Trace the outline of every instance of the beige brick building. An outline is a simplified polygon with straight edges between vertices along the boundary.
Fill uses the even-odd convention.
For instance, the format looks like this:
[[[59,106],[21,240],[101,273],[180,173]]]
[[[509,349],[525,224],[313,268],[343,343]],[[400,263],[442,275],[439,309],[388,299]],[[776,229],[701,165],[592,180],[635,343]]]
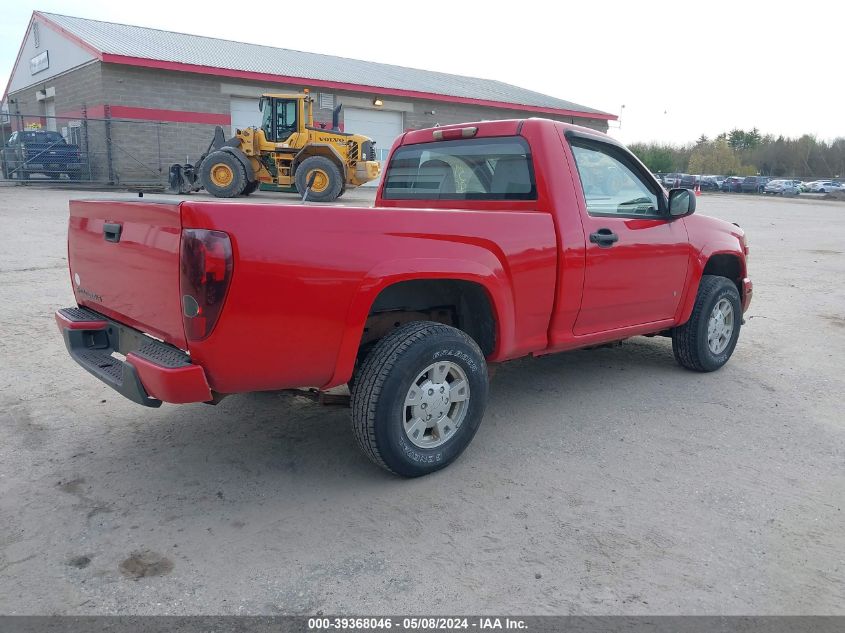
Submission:
[[[58,131],[87,151],[91,179],[123,183],[165,181],[169,163],[198,158],[205,149],[217,124],[227,132],[259,123],[257,97],[263,92],[299,92],[308,87],[315,99],[315,120],[329,123],[334,105],[343,104],[341,126],[375,139],[382,159],[396,137],[406,130],[467,121],[542,116],[604,130],[617,116],[502,82],[302,52],[40,12],[33,13],[3,99],[5,118],[4,135],[26,126],[41,126]]]

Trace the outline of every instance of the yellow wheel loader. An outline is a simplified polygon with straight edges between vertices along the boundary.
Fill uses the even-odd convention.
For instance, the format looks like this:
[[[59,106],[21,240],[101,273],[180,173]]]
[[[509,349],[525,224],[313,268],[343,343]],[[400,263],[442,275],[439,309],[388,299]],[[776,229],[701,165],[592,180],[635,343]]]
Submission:
[[[375,159],[375,142],[365,136],[340,131],[338,123],[341,105],[334,109],[331,129],[316,127],[313,122],[313,98],[307,94],[264,94],[259,101],[259,109],[262,113],[262,125],[257,128],[238,129],[230,140],[226,140],[222,128],[217,126],[211,144],[196,164],[175,164],[170,167],[169,176],[170,191],[178,193],[188,193],[204,188],[214,196],[229,198],[252,193],[257,189],[308,194],[309,201],[328,202],[340,197],[347,188],[360,186],[379,177],[380,165]]]

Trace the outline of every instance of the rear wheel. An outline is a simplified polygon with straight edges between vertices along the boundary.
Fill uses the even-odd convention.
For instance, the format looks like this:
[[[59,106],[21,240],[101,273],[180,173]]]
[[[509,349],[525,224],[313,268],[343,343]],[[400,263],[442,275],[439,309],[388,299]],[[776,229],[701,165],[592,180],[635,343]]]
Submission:
[[[201,182],[208,192],[217,197],[229,198],[239,196],[247,186],[246,171],[242,163],[230,152],[216,151],[208,155],[203,161],[200,168]]]
[[[308,183],[313,174],[314,181],[306,199],[318,202],[329,202],[334,200],[339,196],[344,185],[342,174],[336,164],[329,159],[321,156],[313,156],[304,160],[297,168],[295,174],[295,183],[300,196],[304,195]]]
[[[462,453],[475,435],[484,413],[488,391],[487,363],[477,344],[465,333],[455,328],[434,322],[411,322],[397,329],[380,341],[365,358],[357,372],[352,395],[352,429],[362,450],[375,463],[386,470],[405,477],[415,477],[431,473],[448,465]]]
[[[248,183],[244,189],[241,195],[247,196],[256,191],[259,187],[260,181],[256,180]]]
[[[701,280],[691,317],[685,324],[672,330],[673,351],[677,362],[687,369],[704,372],[709,372],[720,368],[729,360],[735,348],[741,327],[742,311],[739,293],[734,283],[725,277],[710,275],[704,275]]]

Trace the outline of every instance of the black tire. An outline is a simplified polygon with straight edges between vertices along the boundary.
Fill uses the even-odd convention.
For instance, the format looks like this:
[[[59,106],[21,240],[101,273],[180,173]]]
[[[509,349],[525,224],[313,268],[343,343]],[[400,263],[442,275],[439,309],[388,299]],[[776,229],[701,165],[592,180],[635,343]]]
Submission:
[[[488,397],[488,377],[486,361],[477,344],[465,333],[455,328],[434,322],[421,321],[406,324],[379,341],[363,361],[356,375],[352,395],[352,427],[359,446],[375,464],[395,474],[405,477],[415,477],[428,474],[447,466],[463,452],[474,436],[481,422]],[[458,366],[465,374],[470,389],[466,412],[460,425],[445,442],[433,448],[422,448],[411,442],[404,428],[406,411],[405,398],[415,379],[430,365],[437,364],[440,359]]]
[[[324,187],[319,190],[313,188],[308,194],[307,200],[318,202],[330,202],[338,198],[345,183],[340,170],[334,162],[327,158],[320,156],[313,156],[304,160],[297,168],[295,174],[295,184],[300,196],[304,195],[310,173],[315,170],[319,170],[326,180]],[[317,188],[318,182],[314,182]]]
[[[690,319],[684,324],[672,330],[672,342],[675,359],[682,367],[699,372],[710,372],[721,368],[730,358],[735,348],[740,333],[742,318],[741,302],[739,292],[735,284],[725,277],[710,275],[703,275],[698,290],[696,299]],[[708,344],[708,327],[711,314],[716,306],[723,299],[727,299],[733,310],[733,330],[727,345],[719,354],[713,353]]]
[[[256,180],[248,183],[244,189],[241,195],[247,196],[253,193],[258,189],[260,185],[260,181]]]
[[[200,177],[202,184],[209,193],[216,197],[231,198],[239,196],[247,186],[246,171],[242,163],[232,153],[223,151],[214,151],[203,160],[200,169]],[[227,177],[226,181],[221,176]]]

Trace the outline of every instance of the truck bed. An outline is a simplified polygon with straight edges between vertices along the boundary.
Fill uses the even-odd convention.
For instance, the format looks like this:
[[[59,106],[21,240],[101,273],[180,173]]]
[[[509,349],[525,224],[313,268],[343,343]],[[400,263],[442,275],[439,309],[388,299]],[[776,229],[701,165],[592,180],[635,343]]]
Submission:
[[[212,391],[228,393],[310,386],[327,387],[348,382],[370,306],[382,288],[418,274],[481,283],[500,317],[492,361],[515,357],[545,347],[556,284],[557,258],[555,230],[550,214],[531,210],[490,211],[401,208],[380,209],[330,206],[277,205],[196,201],[82,200],[71,203],[69,261],[78,304],[187,352],[192,363],[202,366]],[[233,274],[221,315],[209,338],[187,342],[183,328],[179,254],[181,230],[195,228],[226,232],[232,241]]]

